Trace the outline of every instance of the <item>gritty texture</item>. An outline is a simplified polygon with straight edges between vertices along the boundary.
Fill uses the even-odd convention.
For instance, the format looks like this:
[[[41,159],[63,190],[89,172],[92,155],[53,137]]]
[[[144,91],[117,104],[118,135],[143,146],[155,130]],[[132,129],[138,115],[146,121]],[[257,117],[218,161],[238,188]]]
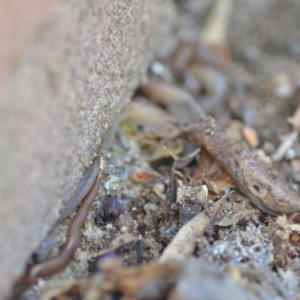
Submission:
[[[85,169],[89,166],[98,152],[106,132],[120,111],[129,100],[135,88],[143,81],[149,63],[169,32],[175,16],[175,10],[171,1],[92,1],[80,1],[74,0],[67,3],[61,1],[59,10],[40,30],[33,45],[24,54],[12,78],[0,91],[0,141],[0,197],[1,201],[0,224],[1,262],[0,273],[0,299],[6,297],[13,282],[24,269],[26,260],[42,239],[56,219],[63,200],[69,199]]]

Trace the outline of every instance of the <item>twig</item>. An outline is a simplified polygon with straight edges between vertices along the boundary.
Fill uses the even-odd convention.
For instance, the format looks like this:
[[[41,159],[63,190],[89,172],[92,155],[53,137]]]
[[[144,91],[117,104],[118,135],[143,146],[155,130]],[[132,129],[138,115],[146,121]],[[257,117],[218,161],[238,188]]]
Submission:
[[[216,217],[220,211],[225,201],[234,191],[234,190],[229,191],[227,190],[225,194],[226,195],[224,195],[220,198],[218,202],[219,204],[217,208],[215,210],[210,220],[210,224],[213,224],[216,218]]]
[[[289,148],[293,145],[297,138],[299,134],[299,133],[298,129],[294,129],[292,133],[285,138],[281,143],[277,150],[273,155],[273,160],[276,161],[280,161],[284,156]]]
[[[203,236],[207,227],[215,216],[219,210],[221,205],[226,198],[222,197],[222,198],[213,204],[210,208],[203,211],[185,224],[180,229],[174,238],[167,247],[164,251],[159,259],[159,263],[166,263],[173,260],[182,260],[186,258],[192,254],[195,248],[195,244],[197,240]],[[213,210],[215,212],[211,218],[208,213],[208,209],[209,211]]]

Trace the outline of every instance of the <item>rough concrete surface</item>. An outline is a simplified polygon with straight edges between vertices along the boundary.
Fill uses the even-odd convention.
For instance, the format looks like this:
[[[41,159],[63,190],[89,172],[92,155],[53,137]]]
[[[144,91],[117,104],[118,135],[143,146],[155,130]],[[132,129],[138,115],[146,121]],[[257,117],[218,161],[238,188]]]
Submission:
[[[0,90],[0,199],[1,203],[0,218],[0,299],[4,299],[8,294],[13,282],[23,271],[27,259],[55,221],[63,201],[69,198],[83,172],[98,152],[107,130],[123,107],[129,100],[134,90],[145,77],[148,64],[169,33],[176,14],[172,1],[154,0],[156,1],[92,0],[85,1],[73,0],[59,2],[57,10],[36,34],[34,42],[23,54],[21,61],[10,80]]]

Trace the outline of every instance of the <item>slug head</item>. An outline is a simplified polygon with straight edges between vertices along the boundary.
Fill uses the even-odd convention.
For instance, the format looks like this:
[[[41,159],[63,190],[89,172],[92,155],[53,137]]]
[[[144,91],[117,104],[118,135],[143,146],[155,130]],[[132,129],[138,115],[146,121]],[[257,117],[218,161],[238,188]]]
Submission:
[[[278,214],[283,213],[288,214],[300,211],[300,196],[288,183],[284,181],[276,175],[272,173],[270,173],[260,165],[251,161],[244,166],[242,174],[245,185],[247,189],[247,194],[251,196],[257,198],[253,202],[260,208],[269,213],[274,214]]]

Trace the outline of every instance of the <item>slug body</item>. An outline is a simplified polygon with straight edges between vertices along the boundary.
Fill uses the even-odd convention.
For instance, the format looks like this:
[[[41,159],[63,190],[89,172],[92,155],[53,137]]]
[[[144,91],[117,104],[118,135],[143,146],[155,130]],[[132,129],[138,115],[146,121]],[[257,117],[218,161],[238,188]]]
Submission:
[[[202,119],[198,124],[185,129],[182,137],[188,141],[206,149],[222,166],[232,177],[240,191],[249,198],[252,203],[263,211],[273,215],[290,214],[300,210],[300,196],[289,184],[274,174],[269,172],[261,165],[248,153],[244,150],[242,146],[233,141],[224,134],[217,126],[213,118]]]
[[[67,202],[61,211],[59,219],[56,221],[55,225],[60,223],[70,216],[70,215],[82,201],[90,190],[93,185],[98,174],[100,157],[99,156],[94,159],[92,164],[88,167],[84,173],[77,186],[74,194]],[[55,226],[54,227],[40,244],[34,254],[37,261],[43,261],[48,258],[51,252],[54,247],[58,246],[60,239]]]
[[[64,268],[70,261],[78,246],[80,239],[80,232],[83,224],[87,216],[91,206],[98,193],[99,188],[101,180],[101,178],[97,177],[93,185],[81,206],[78,211],[75,217],[70,226],[66,243],[58,256],[52,259],[35,264],[30,267],[27,271],[25,275],[27,285],[34,283],[38,277],[54,274]]]
[[[99,164],[99,157],[95,158],[93,162],[87,169],[84,173],[78,184],[74,194],[69,200],[66,205],[63,209],[61,213],[60,217],[56,223],[58,224],[68,217],[76,208],[81,202],[90,190],[93,185],[98,174]]]

